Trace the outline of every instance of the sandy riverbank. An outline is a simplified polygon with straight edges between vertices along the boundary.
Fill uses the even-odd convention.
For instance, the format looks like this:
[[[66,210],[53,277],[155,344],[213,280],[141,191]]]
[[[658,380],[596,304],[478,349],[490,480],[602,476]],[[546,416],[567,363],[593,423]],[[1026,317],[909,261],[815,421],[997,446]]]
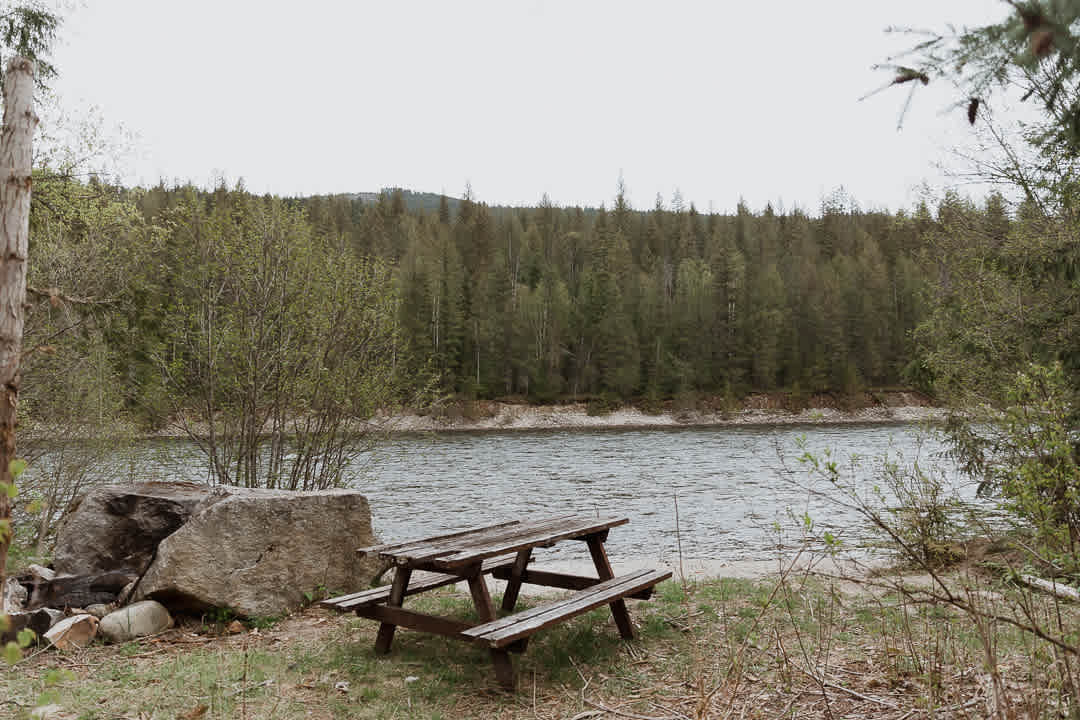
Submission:
[[[552,406],[536,406],[502,403],[485,403],[479,413],[403,414],[386,419],[395,432],[432,432],[557,429],[568,428],[661,428],[714,426],[862,423],[891,423],[932,421],[944,418],[943,409],[920,405],[880,405],[851,410],[845,410],[832,407],[810,407],[797,412],[781,409],[748,407],[731,412],[694,410],[668,411],[652,414],[633,407],[624,407],[607,414],[590,415],[584,403]]]
[[[455,432],[578,429],[635,429],[722,426],[935,422],[945,419],[946,410],[932,405],[930,399],[920,393],[908,391],[886,391],[849,398],[842,402],[832,395],[813,395],[805,408],[793,411],[785,394],[759,394],[747,396],[736,409],[718,409],[719,402],[703,403],[703,409],[678,409],[667,407],[651,413],[629,404],[603,414],[590,413],[590,406],[584,402],[547,405],[492,401],[458,401],[427,411],[399,410],[379,413],[369,421],[356,425],[357,430],[397,433]],[[172,422],[148,436],[157,437],[185,437],[187,433],[178,422]],[[205,425],[198,420],[190,421],[197,432],[205,432]]]

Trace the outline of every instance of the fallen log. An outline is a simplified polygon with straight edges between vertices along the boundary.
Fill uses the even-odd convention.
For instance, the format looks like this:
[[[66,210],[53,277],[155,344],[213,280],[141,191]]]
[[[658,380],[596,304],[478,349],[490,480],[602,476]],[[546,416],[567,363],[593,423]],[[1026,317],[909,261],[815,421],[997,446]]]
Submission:
[[[1080,602],[1080,591],[1070,586],[1052,580],[1048,580],[1027,574],[1020,574],[1018,577],[1019,582],[1024,585],[1053,595],[1058,598],[1075,602]]]
[[[57,576],[51,580],[36,579],[32,586],[31,596],[27,606],[28,610],[44,607],[61,608],[82,608],[96,604],[106,604],[116,601],[123,588],[136,579],[138,575],[123,571],[110,571],[110,572],[76,575]]]

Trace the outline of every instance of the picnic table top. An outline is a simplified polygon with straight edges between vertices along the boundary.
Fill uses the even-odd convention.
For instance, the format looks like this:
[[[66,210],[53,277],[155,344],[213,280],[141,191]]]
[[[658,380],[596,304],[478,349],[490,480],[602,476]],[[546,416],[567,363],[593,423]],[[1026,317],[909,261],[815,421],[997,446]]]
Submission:
[[[562,540],[590,536],[629,522],[627,517],[591,517],[576,515],[510,521],[495,525],[473,528],[443,535],[396,543],[371,546],[357,549],[360,554],[375,555],[401,566],[418,567],[428,566],[451,572],[475,565],[486,559],[531,548],[550,546]]]

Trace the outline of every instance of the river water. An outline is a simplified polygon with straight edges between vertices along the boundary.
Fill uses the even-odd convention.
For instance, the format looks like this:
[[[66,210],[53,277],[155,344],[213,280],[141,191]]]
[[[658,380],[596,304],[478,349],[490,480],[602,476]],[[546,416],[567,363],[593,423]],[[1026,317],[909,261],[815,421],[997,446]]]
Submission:
[[[679,557],[712,565],[776,559],[778,547],[802,544],[807,516],[816,536],[828,531],[850,548],[872,545],[874,537],[857,513],[815,493],[826,490],[835,498],[837,491],[798,460],[806,451],[839,462],[842,482],[872,500],[875,486],[888,493],[881,475],[884,458],[933,470],[969,498],[974,492],[963,486],[940,441],[907,424],[830,425],[684,428],[678,429],[521,431],[398,437],[380,450],[357,485],[368,494],[377,534],[384,539],[410,538],[517,517],[578,513],[628,516],[630,523],[612,530],[607,547],[614,562],[676,566]],[[574,562],[584,553],[577,543],[562,543],[550,552],[555,560]]]
[[[881,473],[885,458],[906,465],[916,462],[957,486],[960,481],[952,463],[943,457],[943,444],[911,424],[816,424],[802,426],[723,426],[702,428],[514,431],[395,436],[348,472],[349,482],[368,496],[377,537],[384,541],[401,540],[521,517],[574,513],[627,516],[630,523],[613,529],[606,548],[616,565],[678,565],[679,558],[717,570],[732,563],[769,561],[777,558],[779,545],[789,549],[803,542],[806,517],[812,522],[815,536],[829,531],[849,548],[866,548],[875,539],[857,513],[815,493],[824,491],[836,498],[837,490],[798,461],[805,451],[838,461],[842,482],[871,499],[876,486],[887,492]],[[205,481],[204,462],[195,447],[186,441],[146,441],[112,478]],[[555,563],[576,564],[589,557],[580,543],[562,543],[546,553]],[[962,496],[974,496],[971,487],[957,488]]]

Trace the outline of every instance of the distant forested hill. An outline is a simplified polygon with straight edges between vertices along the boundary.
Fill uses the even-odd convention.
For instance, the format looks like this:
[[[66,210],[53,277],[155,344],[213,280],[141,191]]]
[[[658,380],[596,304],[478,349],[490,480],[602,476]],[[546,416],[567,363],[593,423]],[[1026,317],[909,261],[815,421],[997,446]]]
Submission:
[[[364,205],[375,205],[380,201],[380,197],[390,198],[398,194],[403,202],[405,210],[412,213],[437,213],[444,197],[445,197],[452,218],[456,218],[458,210],[462,201],[458,198],[427,192],[420,192],[399,188],[385,188],[378,192],[364,192],[343,195],[344,197]]]
[[[400,193],[400,197],[406,211],[412,213],[437,213],[445,196],[451,220],[456,220],[463,199],[435,193],[414,191],[400,188],[384,188],[378,192],[364,192],[340,195],[348,200],[358,202],[363,205],[375,205],[379,203],[381,198],[393,203],[396,194]],[[496,206],[488,206],[490,212],[497,215],[515,210],[513,206]],[[599,209],[585,207],[584,212],[588,215],[595,214]],[[328,199],[333,196],[322,196]]]

